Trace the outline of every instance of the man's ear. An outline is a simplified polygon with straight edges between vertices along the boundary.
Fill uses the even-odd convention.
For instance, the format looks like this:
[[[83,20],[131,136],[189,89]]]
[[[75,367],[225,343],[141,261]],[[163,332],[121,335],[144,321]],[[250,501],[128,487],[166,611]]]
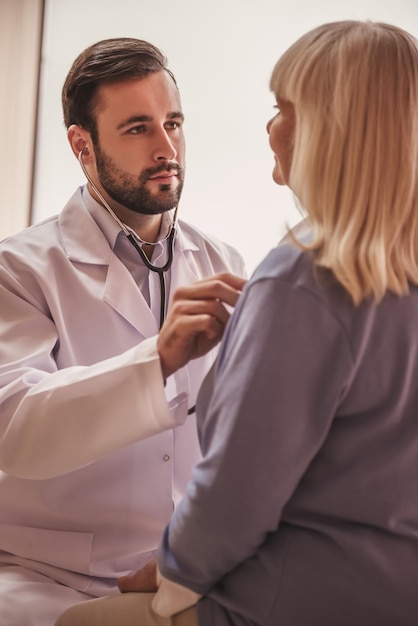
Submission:
[[[81,151],[83,157],[83,161],[86,165],[91,163],[93,151],[90,133],[81,127],[75,124],[73,124],[68,128],[67,137],[73,152],[78,160]]]

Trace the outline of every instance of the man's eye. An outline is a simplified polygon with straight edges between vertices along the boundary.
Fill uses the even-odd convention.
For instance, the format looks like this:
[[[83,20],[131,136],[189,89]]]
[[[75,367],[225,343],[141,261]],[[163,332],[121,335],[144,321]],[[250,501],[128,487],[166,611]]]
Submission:
[[[178,121],[173,120],[173,121],[168,122],[166,125],[167,128],[172,129],[176,129],[181,128],[181,123]]]
[[[146,130],[146,126],[144,125],[138,125],[128,129],[127,132],[129,134],[141,134],[145,132]]]

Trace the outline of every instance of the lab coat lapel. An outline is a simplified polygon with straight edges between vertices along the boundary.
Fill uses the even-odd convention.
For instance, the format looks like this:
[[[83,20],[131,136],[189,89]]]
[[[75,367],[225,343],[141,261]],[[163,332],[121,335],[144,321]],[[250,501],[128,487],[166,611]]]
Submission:
[[[65,250],[70,260],[85,264],[93,267],[98,265],[107,266],[107,275],[103,287],[103,299],[145,337],[154,336],[158,331],[158,324],[148,306],[130,273],[120,260],[115,256],[102,232],[85,207],[80,190],[78,190],[73,196],[59,216],[59,225]]]
[[[139,330],[144,337],[153,336],[159,332],[159,327],[157,321],[136,285],[130,273],[114,254],[110,256],[108,275],[105,288],[105,300]],[[200,278],[199,268],[192,252],[199,250],[196,244],[186,235],[182,231],[179,225],[174,246],[174,253],[170,279],[170,288],[168,296],[168,303],[170,302],[173,294],[177,288],[194,282]],[[125,291],[121,294],[121,285]]]
[[[154,335],[158,333],[159,328],[156,320],[130,273],[120,260],[113,254],[109,261],[108,273],[105,287],[104,300],[111,306],[121,315],[146,338]]]
[[[172,268],[170,294],[170,301],[177,288],[185,285],[189,285],[201,278],[201,270],[197,264],[194,253],[200,249],[195,244],[182,230],[179,224],[175,243],[175,250]]]

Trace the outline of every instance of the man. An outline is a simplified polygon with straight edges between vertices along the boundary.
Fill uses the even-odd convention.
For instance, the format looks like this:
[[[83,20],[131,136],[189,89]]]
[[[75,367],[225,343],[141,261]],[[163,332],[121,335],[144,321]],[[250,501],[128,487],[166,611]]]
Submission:
[[[74,62],[63,87],[63,108],[69,143],[90,182],[76,192],[59,215],[4,241],[0,247],[0,618],[1,626],[51,626],[62,611],[80,601],[117,592],[116,579],[140,568],[154,556],[162,532],[189,479],[191,469],[200,456],[192,408],[201,382],[214,360],[216,346],[245,280],[242,260],[233,249],[204,235],[186,223],[174,224],[173,210],[177,207],[183,186],[185,153],[182,110],[177,86],[161,51],[144,41],[127,38],[101,41],[85,50]]]

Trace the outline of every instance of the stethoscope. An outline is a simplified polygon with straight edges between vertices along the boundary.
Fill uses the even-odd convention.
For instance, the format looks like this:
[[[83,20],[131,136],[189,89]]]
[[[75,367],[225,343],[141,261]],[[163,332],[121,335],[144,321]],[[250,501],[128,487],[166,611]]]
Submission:
[[[160,317],[159,328],[161,329],[165,319],[166,313],[166,287],[165,274],[171,267],[173,260],[174,244],[178,207],[175,208],[173,218],[168,233],[165,238],[161,239],[160,242],[168,240],[168,255],[166,263],[160,267],[151,263],[132,233],[124,223],[118,218],[93,181],[87,171],[82,159],[83,150],[78,153],[78,160],[83,172],[91,186],[107,210],[122,230],[128,239],[140,256],[145,265],[149,270],[158,274],[160,285],[160,291],[161,295],[160,304]],[[188,415],[194,414],[196,407],[195,405],[188,409]],[[145,245],[149,242],[143,242]]]
[[[166,316],[166,285],[165,274],[171,267],[173,261],[174,243],[176,228],[177,213],[178,207],[175,208],[174,215],[168,233],[165,238],[161,239],[160,242],[168,240],[168,254],[166,263],[162,266],[157,266],[151,263],[132,233],[124,223],[117,216],[103,196],[87,171],[82,158],[83,150],[78,153],[78,160],[85,176],[93,189],[107,210],[122,230],[139,255],[145,265],[149,270],[158,274],[160,285],[160,313],[159,328],[161,329]],[[144,241],[143,244],[156,245]]]

